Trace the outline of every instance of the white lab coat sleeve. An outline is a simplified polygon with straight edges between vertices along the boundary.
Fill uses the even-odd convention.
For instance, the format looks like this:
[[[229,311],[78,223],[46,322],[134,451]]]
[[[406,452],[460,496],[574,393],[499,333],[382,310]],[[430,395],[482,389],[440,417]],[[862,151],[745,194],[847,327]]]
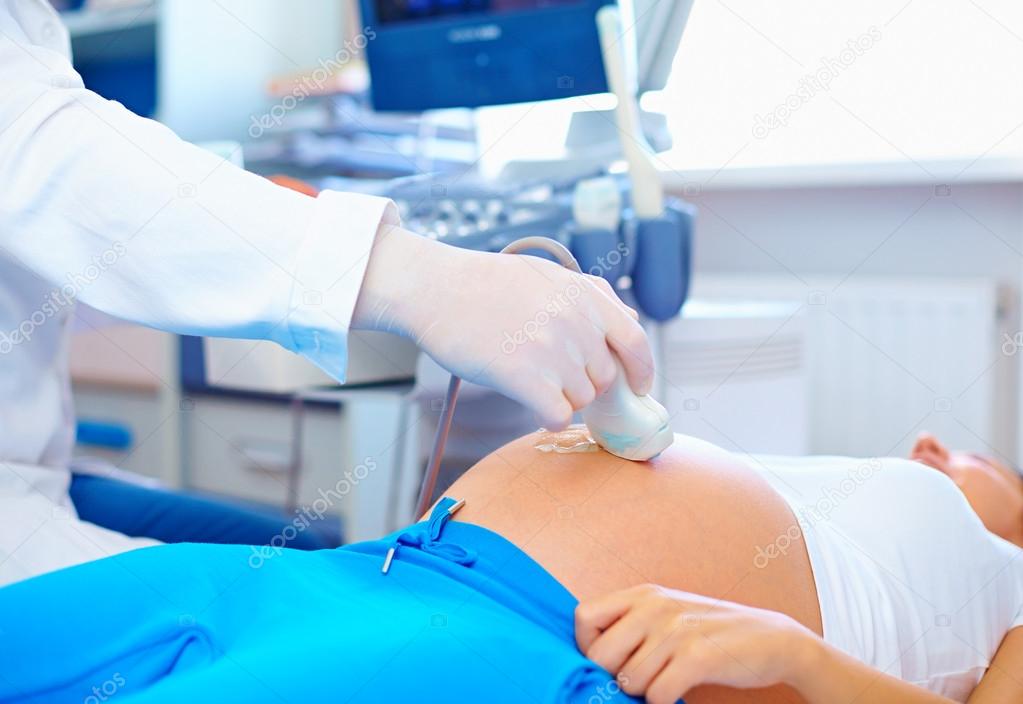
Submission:
[[[310,359],[338,380],[343,380],[351,318],[376,232],[398,219],[389,200],[365,195],[327,192],[314,199],[278,186],[182,140],[165,128],[87,90],[64,56],[0,32],[0,256],[34,273],[53,287],[53,294],[39,304],[41,317],[74,298],[123,319],[182,334],[272,340]],[[214,95],[208,109],[217,110]]]

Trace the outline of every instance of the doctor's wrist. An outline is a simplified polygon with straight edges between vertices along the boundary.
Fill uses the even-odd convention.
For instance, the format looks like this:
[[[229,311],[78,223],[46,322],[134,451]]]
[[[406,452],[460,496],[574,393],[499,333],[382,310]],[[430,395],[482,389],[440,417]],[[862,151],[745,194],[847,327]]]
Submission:
[[[423,302],[424,288],[427,283],[425,273],[434,266],[438,255],[433,249],[443,246],[386,221],[378,229],[351,320],[351,328],[391,332],[408,337],[414,336],[416,301]]]
[[[410,240],[415,236],[398,226],[383,221],[377,230],[351,320],[351,328],[378,330],[404,334],[402,318],[398,309],[403,295],[395,288],[404,282],[400,273],[409,263],[405,258],[405,252],[414,245]]]

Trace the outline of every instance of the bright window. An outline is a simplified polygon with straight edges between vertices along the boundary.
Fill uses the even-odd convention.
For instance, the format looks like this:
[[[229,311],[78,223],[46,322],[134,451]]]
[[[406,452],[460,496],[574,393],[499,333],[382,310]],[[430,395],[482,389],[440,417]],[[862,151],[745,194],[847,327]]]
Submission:
[[[854,2],[822,2],[818,0],[696,0],[667,89],[645,97],[644,107],[668,113],[676,145],[665,161],[676,168],[709,168],[805,164],[1023,156],[1023,3],[1018,0],[865,0]]]

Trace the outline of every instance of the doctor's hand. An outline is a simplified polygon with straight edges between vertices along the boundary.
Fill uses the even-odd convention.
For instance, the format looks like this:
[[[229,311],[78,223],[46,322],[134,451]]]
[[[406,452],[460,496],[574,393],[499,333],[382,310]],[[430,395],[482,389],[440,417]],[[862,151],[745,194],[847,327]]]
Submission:
[[[396,332],[414,340],[442,367],[468,381],[488,386],[532,408],[545,426],[558,430],[569,423],[573,412],[584,407],[611,385],[617,373],[612,353],[620,359],[630,386],[637,394],[646,394],[652,385],[653,363],[648,341],[634,311],[621,302],[604,279],[570,271],[557,264],[535,257],[470,251],[435,242],[396,227],[384,225],[377,237],[353,316],[352,327]]]
[[[698,685],[719,685],[745,689],[766,687],[791,681],[799,668],[804,667],[818,640],[816,635],[786,615],[651,585],[642,585],[579,603],[575,616],[577,645],[586,656],[617,677],[622,689],[628,694],[645,697],[652,704],[672,704]]]

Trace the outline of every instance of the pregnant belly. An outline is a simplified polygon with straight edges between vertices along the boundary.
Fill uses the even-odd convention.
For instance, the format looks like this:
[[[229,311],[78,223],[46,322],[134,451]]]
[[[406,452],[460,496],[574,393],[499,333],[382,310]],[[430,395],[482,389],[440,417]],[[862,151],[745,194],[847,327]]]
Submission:
[[[558,454],[536,450],[540,437],[533,433],[495,451],[464,474],[444,494],[467,500],[456,519],[480,524],[503,535],[538,562],[580,600],[646,582],[785,613],[821,635],[821,619],[811,567],[796,520],[785,501],[745,463],[713,445],[685,436],[676,436],[675,444],[650,463],[633,463],[604,453]],[[687,698],[692,704],[744,702],[781,702],[801,700],[785,688],[744,692],[719,688],[703,688]]]

